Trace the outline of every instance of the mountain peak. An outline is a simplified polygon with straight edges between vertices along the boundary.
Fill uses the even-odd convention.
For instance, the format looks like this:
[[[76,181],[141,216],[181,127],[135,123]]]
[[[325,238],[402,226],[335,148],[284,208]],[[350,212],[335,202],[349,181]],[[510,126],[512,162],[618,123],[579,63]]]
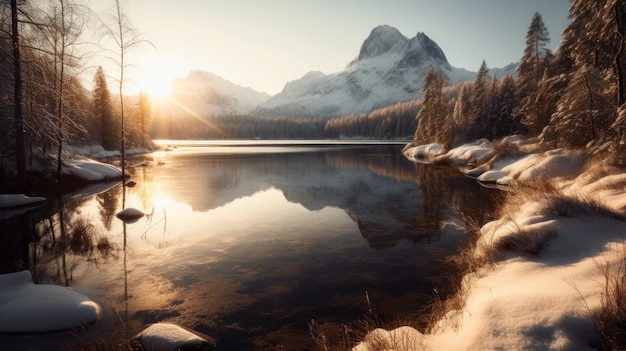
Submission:
[[[394,27],[387,25],[380,25],[373,29],[367,39],[363,43],[357,60],[361,60],[382,55],[390,51],[394,48],[403,47],[409,39],[399,32],[399,30]]]
[[[432,57],[442,64],[449,65],[448,61],[443,51],[438,44],[431,39],[425,34],[419,31],[414,39],[421,44],[421,45],[430,55]]]
[[[382,25],[374,28],[362,45],[358,56],[342,71],[326,75],[318,72],[312,72],[299,79],[287,83],[282,91],[257,107],[255,112],[262,115],[273,115],[307,117],[330,117],[369,112],[398,102],[409,101],[419,98],[424,76],[431,66],[447,80],[452,83],[473,80],[475,73],[453,67],[448,62],[441,48],[424,33],[418,32],[416,36],[409,39],[392,26]]]

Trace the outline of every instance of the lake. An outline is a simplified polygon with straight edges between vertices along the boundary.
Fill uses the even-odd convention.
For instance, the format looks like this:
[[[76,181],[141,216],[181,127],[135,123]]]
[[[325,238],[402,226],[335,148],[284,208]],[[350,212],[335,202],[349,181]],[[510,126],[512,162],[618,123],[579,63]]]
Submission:
[[[41,209],[2,221],[3,268],[20,263],[28,267],[37,283],[66,285],[92,298],[104,308],[101,322],[74,332],[85,342],[138,332],[149,324],[162,321],[179,323],[215,338],[218,350],[312,350],[322,334],[335,343],[351,344],[365,321],[413,321],[419,325],[435,292],[443,296],[450,293],[447,275],[453,273],[443,260],[454,254],[469,240],[461,225],[470,217],[482,223],[492,215],[494,190],[484,188],[450,169],[414,163],[401,156],[402,143],[376,142],[252,142],[160,141],[166,150],[127,159],[128,171],[136,185],[128,188],[118,183],[98,184],[67,195]],[[76,348],[78,338],[65,332],[0,336],[4,349],[46,349],[67,344]],[[125,207],[134,207],[148,214],[135,223],[124,224],[114,215]]]

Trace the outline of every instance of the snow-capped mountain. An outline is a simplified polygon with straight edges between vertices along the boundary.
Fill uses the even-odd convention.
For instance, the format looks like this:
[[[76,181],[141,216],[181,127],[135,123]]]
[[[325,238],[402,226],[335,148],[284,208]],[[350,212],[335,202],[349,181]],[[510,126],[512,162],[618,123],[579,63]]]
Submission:
[[[386,25],[375,27],[362,45],[359,54],[343,71],[327,75],[320,72],[310,72],[301,78],[287,83],[281,92],[260,105],[254,112],[261,115],[306,116],[338,116],[366,112],[400,102],[413,100],[419,97],[424,76],[431,66],[451,83],[466,81],[475,79],[475,73],[451,66],[441,48],[425,34],[420,32],[414,37],[409,39],[393,27]]]
[[[177,103],[183,105],[188,109],[202,116],[233,113],[234,114],[245,114],[250,112],[261,103],[269,99],[270,95],[266,93],[259,92],[251,88],[237,85],[223,78],[208,72],[197,70],[188,72],[187,77],[174,79],[171,83],[171,95]]]

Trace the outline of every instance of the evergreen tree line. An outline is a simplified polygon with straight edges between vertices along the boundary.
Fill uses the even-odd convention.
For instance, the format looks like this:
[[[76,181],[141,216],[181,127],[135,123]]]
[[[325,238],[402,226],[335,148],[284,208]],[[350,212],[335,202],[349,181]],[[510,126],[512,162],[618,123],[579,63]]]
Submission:
[[[422,106],[417,116],[418,123],[414,136],[414,144],[439,143],[449,148],[470,140],[484,137],[492,139],[515,133],[522,133],[535,138],[546,148],[569,148],[600,147],[604,150],[610,150],[618,163],[624,163],[624,145],[626,141],[626,92],[624,86],[626,60],[624,50],[624,38],[626,30],[626,0],[573,0],[569,9],[571,22],[563,31],[563,38],[555,54],[545,47],[549,42],[549,34],[539,13],[535,13],[526,35],[526,46],[517,68],[517,80],[507,75],[498,80],[495,76],[488,77],[488,69],[484,61],[477,74],[475,81],[463,83],[457,97],[451,100],[444,97],[443,90],[447,83],[431,70],[424,78]]]
[[[415,117],[420,105],[419,100],[396,104],[367,114],[352,115],[335,118],[299,118],[279,116],[275,117],[265,117],[243,114],[225,114],[203,117],[178,111],[175,118],[155,118],[152,124],[151,136],[156,139],[310,139],[365,137],[381,139],[386,138],[409,138],[416,125]]]

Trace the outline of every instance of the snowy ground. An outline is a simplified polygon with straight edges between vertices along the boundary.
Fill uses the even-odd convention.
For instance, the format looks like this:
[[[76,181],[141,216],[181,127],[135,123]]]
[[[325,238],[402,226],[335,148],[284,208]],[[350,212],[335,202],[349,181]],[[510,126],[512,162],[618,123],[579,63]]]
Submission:
[[[547,152],[536,152],[532,143],[520,137],[509,137],[503,141],[509,144],[507,148],[482,140],[461,146],[446,153],[436,144],[407,148],[403,151],[408,158],[421,162],[445,161],[457,166],[484,183],[507,188],[511,191],[526,192],[520,185],[539,184],[545,180],[554,180],[554,190],[543,194],[529,191],[504,217],[484,225],[474,252],[475,258],[491,257],[495,262],[464,278],[463,289],[467,293],[463,309],[448,312],[435,326],[432,332],[424,334],[408,326],[389,331],[381,329],[373,330],[354,350],[595,350],[598,342],[592,316],[599,309],[606,278],[603,272],[611,263],[616,263],[624,252],[625,222],[620,219],[626,214],[626,174],[606,166],[599,172],[598,167],[587,167],[584,153],[558,149]],[[577,206],[581,202],[595,201],[613,211],[590,210],[588,206]],[[497,155],[496,150],[518,150],[507,155]]]

